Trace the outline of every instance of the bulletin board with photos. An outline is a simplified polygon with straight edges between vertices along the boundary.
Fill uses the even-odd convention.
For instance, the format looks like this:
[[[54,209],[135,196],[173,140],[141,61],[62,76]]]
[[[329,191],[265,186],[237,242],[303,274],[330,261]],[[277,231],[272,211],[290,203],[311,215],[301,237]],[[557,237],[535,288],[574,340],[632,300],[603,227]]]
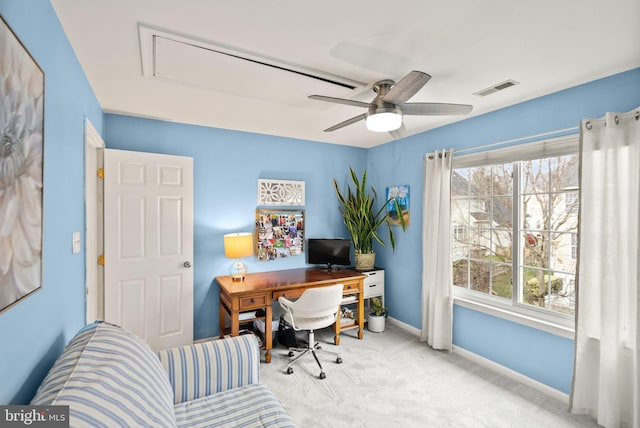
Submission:
[[[291,256],[302,255],[304,251],[304,210],[274,210],[258,209],[256,212],[256,252],[259,261],[267,261],[285,258]]]

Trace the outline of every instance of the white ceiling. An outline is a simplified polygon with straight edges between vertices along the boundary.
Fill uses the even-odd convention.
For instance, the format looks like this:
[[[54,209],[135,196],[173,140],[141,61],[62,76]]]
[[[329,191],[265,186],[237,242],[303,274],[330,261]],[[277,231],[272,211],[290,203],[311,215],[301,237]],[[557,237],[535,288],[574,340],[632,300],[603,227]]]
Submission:
[[[330,133],[322,130],[366,111],[361,108],[306,99],[306,95],[316,94],[335,96],[369,102],[374,96],[371,84],[386,77],[397,81],[411,70],[422,70],[433,77],[409,102],[441,102],[471,104],[475,107],[469,116],[404,116],[407,136],[640,66],[640,0],[544,0],[521,2],[502,0],[397,0],[393,2],[378,0],[327,0],[319,2],[300,0],[222,1],[200,0],[51,0],[55,10],[104,111],[221,128],[369,148],[393,140],[389,134],[368,132],[363,121]],[[234,49],[248,54],[365,83],[354,90],[336,90],[309,79],[283,78],[276,73],[259,71],[248,76],[197,58],[192,63],[177,55],[163,57],[164,62],[143,74],[143,54],[153,47],[140,38],[140,24],[166,34],[194,39],[200,44]],[[510,78],[519,84],[483,98],[472,94]]]

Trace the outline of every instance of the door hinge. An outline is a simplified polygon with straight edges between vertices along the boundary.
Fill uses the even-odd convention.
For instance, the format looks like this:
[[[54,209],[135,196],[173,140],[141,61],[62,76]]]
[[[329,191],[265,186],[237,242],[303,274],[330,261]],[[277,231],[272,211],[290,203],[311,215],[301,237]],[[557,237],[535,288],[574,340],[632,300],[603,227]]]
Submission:
[[[105,260],[104,255],[99,255],[101,256],[98,256],[97,262],[99,266],[104,266]]]
[[[100,168],[97,170],[97,174],[98,178],[103,179],[104,179],[104,168]]]

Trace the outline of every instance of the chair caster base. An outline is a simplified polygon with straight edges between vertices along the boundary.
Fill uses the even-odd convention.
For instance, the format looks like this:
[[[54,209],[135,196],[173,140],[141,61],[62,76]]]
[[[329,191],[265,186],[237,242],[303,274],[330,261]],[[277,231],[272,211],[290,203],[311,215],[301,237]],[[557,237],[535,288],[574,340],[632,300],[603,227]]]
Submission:
[[[292,374],[294,371],[292,367],[288,367],[286,373],[288,374]]]
[[[338,364],[342,364],[343,360],[341,359],[343,358],[337,357],[336,362]]]
[[[326,377],[326,376],[325,372],[321,372],[319,376],[320,379],[325,379]]]
[[[294,356],[294,352],[293,351],[289,351],[288,353],[288,357],[292,357]]]

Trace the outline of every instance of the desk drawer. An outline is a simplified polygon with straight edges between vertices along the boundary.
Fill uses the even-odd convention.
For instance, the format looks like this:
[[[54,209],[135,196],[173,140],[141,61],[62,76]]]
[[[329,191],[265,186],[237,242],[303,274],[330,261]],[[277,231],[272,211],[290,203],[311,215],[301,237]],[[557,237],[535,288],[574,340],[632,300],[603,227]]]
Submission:
[[[384,281],[380,282],[370,283],[365,283],[364,298],[368,298],[371,297],[384,295]]]
[[[346,295],[357,293],[359,292],[359,282],[357,281],[344,281],[343,284],[344,286],[343,290],[343,294]]]
[[[294,289],[283,291],[277,291],[273,293],[273,300],[277,300],[281,296],[286,298],[290,300],[299,298],[303,293],[306,290],[302,288],[300,289]]]
[[[240,310],[257,308],[266,307],[267,299],[265,294],[242,297],[239,300],[239,308]]]

